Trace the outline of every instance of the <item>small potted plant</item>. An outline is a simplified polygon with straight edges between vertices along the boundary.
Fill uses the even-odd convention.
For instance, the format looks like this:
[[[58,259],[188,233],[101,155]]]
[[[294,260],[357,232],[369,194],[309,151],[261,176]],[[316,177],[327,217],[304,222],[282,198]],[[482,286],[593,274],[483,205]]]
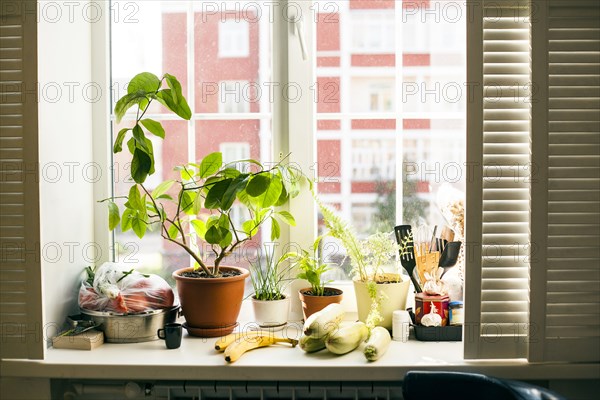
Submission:
[[[388,329],[392,329],[392,311],[405,309],[410,282],[408,279],[403,279],[401,274],[390,271],[389,265],[395,262],[395,258],[401,247],[392,239],[391,234],[377,233],[362,241],[358,240],[353,229],[330,209],[315,198],[323,216],[325,224],[329,230],[328,235],[338,239],[346,250],[353,269],[353,282],[355,290],[359,319],[371,326],[379,325]]]
[[[252,297],[252,303],[256,322],[261,328],[276,330],[281,329],[286,325],[288,318],[290,303],[290,298],[284,294],[285,288],[291,279],[288,276],[289,268],[282,268],[284,257],[277,259],[274,254],[275,246],[270,246],[264,245],[265,250],[264,265],[262,259],[259,253],[255,262],[251,264],[250,271],[250,275],[254,293]]]
[[[130,107],[137,107],[134,126],[120,130],[115,140],[113,152],[120,153],[125,138],[131,131],[132,135],[126,146],[131,154],[131,175],[134,180],[121,212],[114,198],[108,199],[109,227],[112,231],[120,224],[123,231],[132,230],[141,239],[149,230],[158,229],[163,239],[184,249],[194,259],[194,265],[176,270],[173,274],[188,332],[193,335],[207,337],[220,336],[232,332],[236,325],[244,294],[245,280],[250,274],[246,269],[221,265],[222,261],[256,236],[262,226],[270,220],[272,241],[280,237],[280,223],[295,225],[295,219],[291,214],[278,208],[299,194],[301,184],[306,179],[297,170],[284,164],[283,160],[269,167],[255,160],[239,160],[224,164],[220,152],[211,153],[196,163],[189,163],[175,168],[180,174],[180,179],[163,181],[152,190],[143,182],[154,172],[154,155],[152,143],[146,136],[147,132],[164,139],[165,131],[159,122],[144,117],[152,102],[157,101],[182,118],[191,119],[191,111],[182,93],[181,85],[174,76],[167,74],[161,79],[151,73],[145,72],[135,76],[128,85],[128,93],[115,104],[115,116],[118,124]],[[246,220],[238,224],[231,217],[232,207],[235,202],[241,205]],[[203,253],[198,250],[203,242],[209,249]]]
[[[339,289],[325,286],[330,281],[324,281],[322,277],[330,268],[324,261],[319,246],[323,236],[318,236],[311,247],[311,253],[304,250],[300,253],[288,253],[282,257],[285,259],[289,258],[293,260],[292,267],[297,267],[299,271],[297,278],[306,280],[311,286],[299,290],[299,295],[302,305],[304,318],[305,320],[314,313],[321,310],[331,303],[340,303],[343,296],[343,291]]]

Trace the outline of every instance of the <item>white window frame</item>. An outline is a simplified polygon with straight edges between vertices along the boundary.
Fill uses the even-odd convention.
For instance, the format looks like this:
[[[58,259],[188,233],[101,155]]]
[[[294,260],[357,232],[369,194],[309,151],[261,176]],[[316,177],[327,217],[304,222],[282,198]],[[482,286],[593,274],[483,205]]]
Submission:
[[[249,22],[243,18],[239,19],[232,19],[230,18],[219,22],[218,29],[218,54],[219,58],[245,58],[249,56],[250,26]]]

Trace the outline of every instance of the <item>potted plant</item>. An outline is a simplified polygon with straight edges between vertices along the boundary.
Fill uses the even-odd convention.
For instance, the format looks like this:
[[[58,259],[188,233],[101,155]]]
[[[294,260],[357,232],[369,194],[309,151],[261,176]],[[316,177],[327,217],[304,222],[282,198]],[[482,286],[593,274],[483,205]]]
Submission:
[[[324,281],[322,275],[330,269],[328,265],[324,261],[319,246],[323,236],[318,236],[311,247],[311,253],[304,250],[300,253],[290,252],[283,256],[284,259],[291,258],[293,261],[292,267],[297,267],[299,271],[297,278],[306,280],[311,286],[299,290],[299,296],[302,304],[303,314],[305,320],[314,313],[321,310],[331,303],[340,303],[343,296],[343,291],[339,289],[325,286],[330,281]]]
[[[284,257],[276,259],[274,254],[275,246],[264,245],[265,251],[264,264],[259,253],[256,262],[252,263],[250,269],[250,275],[254,293],[251,298],[256,322],[261,328],[275,330],[281,329],[286,325],[288,318],[290,303],[290,298],[284,294],[285,287],[290,280],[288,276],[288,268],[282,268]]]
[[[330,209],[315,198],[323,217],[325,225],[329,230],[328,234],[338,239],[346,250],[352,266],[354,285],[359,319],[371,327],[379,325],[388,329],[392,329],[392,311],[405,309],[410,282],[408,279],[403,279],[400,273],[386,271],[385,267],[394,262],[400,248],[388,233],[377,233],[362,241],[358,240],[353,229]]]
[[[115,229],[119,223],[124,232],[130,229],[141,239],[149,230],[158,229],[163,239],[183,248],[194,260],[194,266],[178,269],[173,273],[188,332],[193,335],[208,337],[220,336],[232,332],[236,325],[244,292],[245,280],[249,274],[246,269],[221,265],[223,260],[257,235],[260,229],[269,220],[271,224],[271,240],[280,237],[280,222],[295,226],[294,216],[277,208],[298,194],[304,176],[281,161],[268,168],[256,160],[241,160],[223,164],[221,152],[210,153],[200,161],[174,168],[180,173],[180,179],[164,181],[151,190],[143,183],[154,171],[154,157],[152,143],[146,136],[147,131],[161,138],[165,138],[165,131],[159,122],[144,117],[152,102],[157,101],[182,118],[191,119],[191,112],[182,93],[181,85],[174,76],[167,74],[161,79],[150,73],[145,72],[135,76],[128,85],[128,93],[116,103],[115,112],[117,124],[131,107],[138,107],[134,127],[122,129],[116,137],[113,150],[115,154],[122,150],[122,143],[131,130],[132,136],[126,143],[131,155],[131,175],[134,181],[121,212],[113,197],[108,201],[110,230]],[[236,201],[242,206],[246,219],[238,225],[230,218],[232,207]],[[206,244],[207,250],[201,253],[198,240]],[[165,80],[168,87],[163,88]]]

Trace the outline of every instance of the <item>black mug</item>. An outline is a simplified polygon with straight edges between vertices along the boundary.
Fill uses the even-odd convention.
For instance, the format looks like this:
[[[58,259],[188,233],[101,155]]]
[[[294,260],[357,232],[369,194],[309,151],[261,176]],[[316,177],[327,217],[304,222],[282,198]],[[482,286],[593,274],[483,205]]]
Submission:
[[[182,334],[182,325],[178,323],[169,323],[164,326],[164,328],[157,331],[157,336],[161,339],[165,340],[166,346],[169,349],[174,349],[179,348],[181,344]]]

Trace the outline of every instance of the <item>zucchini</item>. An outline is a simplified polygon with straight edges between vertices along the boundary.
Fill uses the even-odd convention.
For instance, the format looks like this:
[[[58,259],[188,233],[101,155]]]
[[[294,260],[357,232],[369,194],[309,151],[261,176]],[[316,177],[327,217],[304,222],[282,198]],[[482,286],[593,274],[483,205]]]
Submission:
[[[339,329],[328,336],[325,342],[327,349],[331,352],[338,355],[345,354],[354,350],[365,340],[368,335],[368,327],[362,322],[357,322]]]
[[[300,348],[304,351],[308,353],[316,352],[321,350],[325,348],[325,337],[319,338],[314,338],[306,335],[302,335],[299,341]]]
[[[344,314],[343,308],[340,304],[332,303],[321,310],[309,316],[306,320],[303,329],[304,334],[313,338],[321,338],[326,336],[332,332],[338,329],[339,325],[343,318]]]
[[[371,334],[369,338],[366,343],[364,350],[364,355],[368,361],[374,361],[380,358],[387,350],[392,340],[389,331],[385,328],[379,326],[372,329]]]

